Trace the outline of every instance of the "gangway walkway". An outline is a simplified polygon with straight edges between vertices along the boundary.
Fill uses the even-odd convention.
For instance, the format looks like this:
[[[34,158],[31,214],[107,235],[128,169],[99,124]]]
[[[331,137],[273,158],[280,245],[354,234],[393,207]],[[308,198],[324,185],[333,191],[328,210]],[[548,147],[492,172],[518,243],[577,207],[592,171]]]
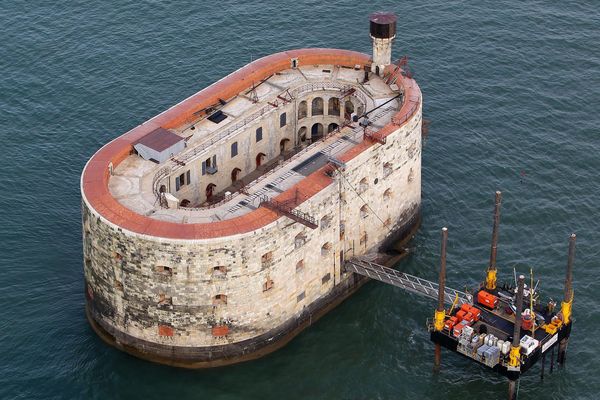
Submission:
[[[393,285],[414,293],[437,300],[439,284],[380,265],[364,259],[357,258],[353,258],[346,261],[345,266],[346,271],[352,272],[389,284]],[[445,287],[444,294],[445,303],[452,304],[458,295],[458,307],[464,303],[473,304],[473,297],[471,294]]]

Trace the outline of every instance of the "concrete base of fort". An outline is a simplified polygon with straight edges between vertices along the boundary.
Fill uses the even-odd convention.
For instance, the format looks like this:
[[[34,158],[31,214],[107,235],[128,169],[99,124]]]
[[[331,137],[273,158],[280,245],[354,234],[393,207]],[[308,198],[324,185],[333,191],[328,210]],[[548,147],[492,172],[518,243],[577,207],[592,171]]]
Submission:
[[[353,294],[370,279],[355,274],[348,279],[343,280],[327,295],[307,306],[301,315],[257,337],[236,343],[210,347],[198,347],[168,346],[139,339],[116,330],[107,325],[102,324],[100,318],[96,318],[95,313],[89,302],[86,302],[86,315],[94,331],[107,343],[136,357],[155,362],[172,366],[187,368],[207,368],[223,366],[252,360],[262,357],[283,347],[301,332]],[[407,253],[396,252],[413,238],[421,223],[421,212],[418,208],[415,213],[402,225],[393,231],[379,246],[378,250],[382,254],[378,262],[390,265],[395,263]]]

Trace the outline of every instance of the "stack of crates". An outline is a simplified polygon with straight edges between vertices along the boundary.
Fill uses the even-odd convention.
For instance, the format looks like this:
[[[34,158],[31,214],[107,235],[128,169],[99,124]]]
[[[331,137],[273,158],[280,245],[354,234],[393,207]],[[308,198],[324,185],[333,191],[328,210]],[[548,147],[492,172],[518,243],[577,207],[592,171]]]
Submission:
[[[487,366],[492,368],[499,363],[500,353],[500,349],[496,346],[490,346],[486,344],[482,344],[477,350],[477,358]]]

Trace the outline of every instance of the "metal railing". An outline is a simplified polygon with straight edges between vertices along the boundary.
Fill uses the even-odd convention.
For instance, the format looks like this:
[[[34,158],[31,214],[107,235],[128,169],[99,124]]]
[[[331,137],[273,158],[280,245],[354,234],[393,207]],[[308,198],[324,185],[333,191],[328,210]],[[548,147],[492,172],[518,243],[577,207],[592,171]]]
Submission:
[[[260,205],[270,209],[278,213],[282,214],[295,221],[301,223],[306,226],[312,229],[316,229],[318,226],[316,219],[310,215],[306,213],[296,209],[293,207],[271,199],[266,196],[262,196],[260,199]]]

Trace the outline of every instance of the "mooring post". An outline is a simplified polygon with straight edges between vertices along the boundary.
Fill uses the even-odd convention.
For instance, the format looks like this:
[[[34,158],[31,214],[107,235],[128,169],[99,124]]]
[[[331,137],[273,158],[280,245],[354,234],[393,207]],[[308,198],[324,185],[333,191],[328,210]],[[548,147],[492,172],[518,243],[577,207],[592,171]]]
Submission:
[[[541,379],[543,382],[544,377],[545,367],[545,361],[546,355],[545,352],[542,356],[541,367]]]
[[[572,322],[571,316],[572,310],[573,292],[572,285],[572,274],[575,252],[576,235],[574,233],[570,235],[567,267],[565,280],[564,297],[561,307],[561,312],[564,326]],[[562,365],[566,360],[566,353],[568,342],[568,336],[562,339],[559,344],[558,357],[558,363]]]
[[[487,272],[485,286],[487,290],[496,290],[496,278],[497,274],[496,261],[497,254],[498,236],[500,213],[500,209],[501,205],[502,195],[500,191],[495,191],[495,203],[494,216],[491,247],[490,256],[490,260]]]
[[[444,304],[445,290],[446,266],[446,248],[448,235],[448,231],[445,226],[442,230],[441,252],[440,263],[438,295],[438,304],[434,318],[434,329],[437,331],[442,331],[444,326],[445,312]],[[441,345],[438,343],[435,344],[435,353],[434,370],[439,371],[441,360]]]
[[[515,319],[512,344],[509,357],[509,366],[516,369],[520,367],[520,336],[522,317],[524,283],[524,275],[520,275],[518,279],[518,287],[516,297],[516,306]],[[509,379],[509,400],[516,400],[517,396],[517,383],[518,379],[512,380]]]

